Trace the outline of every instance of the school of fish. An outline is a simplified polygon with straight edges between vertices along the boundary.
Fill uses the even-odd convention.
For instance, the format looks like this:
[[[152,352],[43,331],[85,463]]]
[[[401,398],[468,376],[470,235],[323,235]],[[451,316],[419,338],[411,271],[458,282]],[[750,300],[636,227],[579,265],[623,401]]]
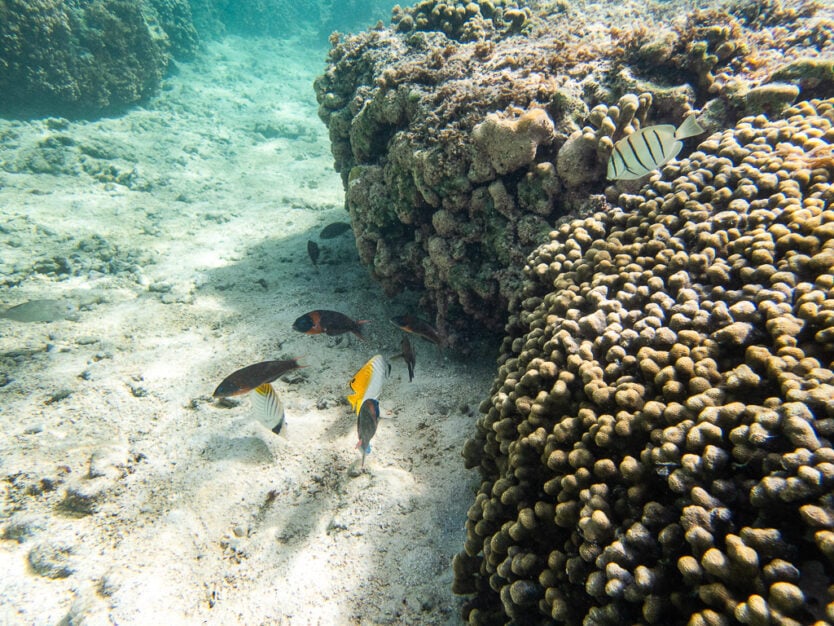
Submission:
[[[254,418],[275,434],[286,433],[285,409],[279,395],[272,383],[286,374],[302,366],[296,358],[262,361],[236,370],[223,379],[212,394],[216,399],[223,399],[248,394],[252,396],[252,410]],[[365,470],[365,458],[371,451],[371,439],[375,436],[381,415],[379,400],[384,384],[391,374],[391,364],[380,354],[375,354],[351,378],[348,383],[350,392],[345,396],[356,416],[357,441],[356,448],[361,452],[361,470]],[[331,337],[350,333],[365,341],[360,327],[370,320],[356,320],[338,311],[321,309],[310,311],[298,317],[292,325],[293,330],[309,335],[325,334]],[[410,314],[390,319],[392,323],[406,333],[413,334],[441,347],[443,343],[441,335],[428,322]],[[401,339],[401,352],[391,358],[403,358],[408,370],[409,382],[413,382],[416,359],[414,350],[406,334]]]

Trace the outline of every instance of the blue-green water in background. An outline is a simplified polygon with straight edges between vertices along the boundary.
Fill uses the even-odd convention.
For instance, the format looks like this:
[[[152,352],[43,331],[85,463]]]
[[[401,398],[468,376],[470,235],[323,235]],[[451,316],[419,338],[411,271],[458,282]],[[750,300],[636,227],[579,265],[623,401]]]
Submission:
[[[220,22],[227,32],[235,32],[242,34],[285,36],[307,32],[322,41],[333,31],[351,31],[364,30],[381,20],[386,23],[390,20],[391,10],[398,3],[387,0],[301,0],[297,2],[287,2],[283,0],[267,0],[263,2],[249,2],[217,1],[207,5],[197,0],[190,0],[195,20],[210,28]]]

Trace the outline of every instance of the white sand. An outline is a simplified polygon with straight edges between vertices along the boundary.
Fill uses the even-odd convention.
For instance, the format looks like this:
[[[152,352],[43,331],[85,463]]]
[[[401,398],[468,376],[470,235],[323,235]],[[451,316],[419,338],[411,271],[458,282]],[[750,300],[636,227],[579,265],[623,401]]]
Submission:
[[[387,356],[399,353],[400,333],[386,319],[413,308],[413,298],[386,299],[357,261],[351,234],[322,242],[321,273],[312,271],[305,245],[327,222],[347,220],[339,177],[333,170],[326,129],[318,119],[311,81],[322,68],[325,50],[304,50],[294,44],[229,38],[169,79],[160,97],[119,117],[92,122],[0,121],[0,304],[6,306],[52,298],[80,307],[73,319],[26,323],[0,318],[0,624],[291,624],[458,623],[459,600],[451,595],[451,557],[464,543],[463,523],[478,477],[463,469],[460,451],[494,375],[494,353],[487,346],[465,360],[413,337],[418,361],[415,381],[409,384],[404,362],[393,361],[393,374],[381,396],[383,415],[364,474],[350,471],[357,461],[355,419],[343,398],[352,374],[377,351]],[[258,360],[298,356],[308,366],[275,383],[287,409],[288,436],[276,437],[252,418],[247,397],[233,408],[222,408],[210,398],[216,384],[231,371]],[[290,329],[294,318],[315,308],[333,308],[367,320],[367,342],[303,335]]]

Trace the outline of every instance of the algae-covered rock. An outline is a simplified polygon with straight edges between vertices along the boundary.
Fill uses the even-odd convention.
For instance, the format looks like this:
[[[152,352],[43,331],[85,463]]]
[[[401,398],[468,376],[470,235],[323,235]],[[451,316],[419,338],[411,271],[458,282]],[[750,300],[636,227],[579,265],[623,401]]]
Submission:
[[[749,90],[745,95],[745,105],[749,114],[754,115],[764,113],[773,116],[778,116],[794,102],[800,93],[800,89],[795,85],[787,83],[769,83]]]
[[[504,175],[514,171],[534,161],[539,144],[550,144],[554,138],[554,124],[545,110],[537,108],[522,112],[517,119],[510,119],[494,114],[488,115],[485,121],[475,127],[472,135],[475,142],[485,152],[490,163],[497,174]]]
[[[824,94],[830,93],[834,87],[834,59],[826,58],[809,57],[794,60],[776,69],[771,76],[771,81],[791,82],[795,83],[805,91]]]
[[[412,6],[394,9],[391,28],[380,25],[362,34],[333,37],[326,70],[315,82],[320,116],[328,126],[336,170],[341,172],[349,211],[358,224],[360,255],[389,295],[408,288],[423,292],[422,302],[453,345],[462,346],[475,326],[498,331],[504,325],[506,308],[521,300],[520,265],[534,245],[530,239],[566,214],[587,212],[616,197],[628,184],[606,182],[606,163],[616,141],[651,124],[678,124],[695,109],[709,131],[724,129],[748,113],[776,115],[796,98],[807,97],[805,83],[770,78],[785,56],[754,52],[765,36],[776,51],[789,50],[794,59],[819,54],[813,42],[825,37],[811,11],[785,15],[800,36],[756,22],[749,6],[686,11],[679,15],[656,4],[638,16],[611,8],[617,24],[601,29],[598,21],[567,3],[421,0]],[[352,176],[368,167],[380,168],[372,178]],[[681,153],[683,158],[695,145],[690,139]],[[521,24],[523,37],[509,24]],[[781,14],[774,5],[767,14]]]

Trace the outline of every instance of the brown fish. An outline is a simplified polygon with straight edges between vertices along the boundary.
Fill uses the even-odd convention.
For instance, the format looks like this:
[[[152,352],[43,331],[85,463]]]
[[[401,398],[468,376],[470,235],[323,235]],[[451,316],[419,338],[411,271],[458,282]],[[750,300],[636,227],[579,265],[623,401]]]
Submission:
[[[390,322],[405,332],[412,333],[442,348],[443,340],[437,330],[427,322],[410,314],[390,318]]]
[[[354,320],[340,312],[328,310],[314,310],[296,319],[292,326],[294,330],[307,334],[319,334],[323,333],[332,336],[351,332],[364,341],[360,325],[365,324],[370,320]]]
[[[312,262],[313,266],[317,269],[317,262],[319,257],[320,251],[319,246],[313,240],[308,240],[307,244],[307,248],[308,254]]]
[[[240,395],[253,390],[266,383],[270,383],[286,373],[302,366],[298,364],[296,358],[285,360],[276,360],[260,362],[235,371],[224,379],[218,386],[212,395],[216,398],[222,398]]]
[[[323,228],[319,235],[320,239],[331,239],[337,237],[351,229],[351,224],[344,222],[334,222]]]
[[[407,337],[404,335],[401,344],[401,353],[392,358],[403,358],[407,366],[409,375],[409,382],[413,382],[415,363],[416,365],[416,358],[412,347]]]
[[[370,398],[364,401],[358,413],[357,424],[357,432],[359,441],[356,446],[361,450],[362,458],[362,468],[364,468],[365,456],[371,452],[370,442],[376,432],[380,416],[380,412],[378,400],[374,398]]]

